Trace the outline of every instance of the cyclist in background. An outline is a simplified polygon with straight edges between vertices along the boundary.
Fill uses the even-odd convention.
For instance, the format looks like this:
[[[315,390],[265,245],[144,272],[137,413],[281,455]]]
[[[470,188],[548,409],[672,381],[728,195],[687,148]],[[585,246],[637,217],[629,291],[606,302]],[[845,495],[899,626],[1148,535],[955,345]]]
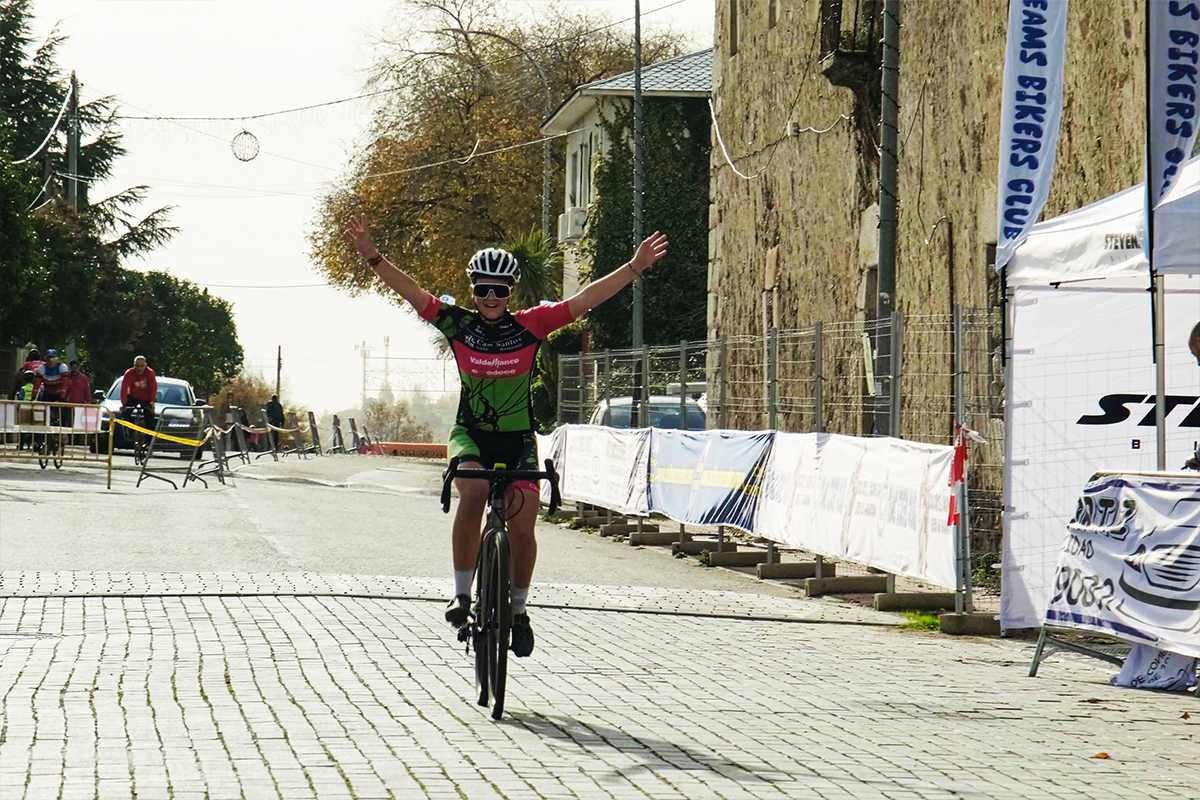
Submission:
[[[539,470],[530,390],[538,347],[551,332],[573,321],[618,293],[667,254],[667,237],[657,231],[640,244],[630,261],[589,284],[570,299],[513,312],[508,307],[511,293],[521,274],[517,258],[503,249],[489,248],[474,253],[465,269],[472,284],[473,308],[460,307],[436,298],[380,255],[363,221],[354,218],[346,229],[346,238],[382,282],[406,300],[424,320],[434,325],[449,341],[458,366],[462,386],[456,422],[449,435],[448,456],[461,469],[490,468],[499,463],[516,470]],[[512,652],[519,657],[529,656],[535,644],[526,606],[537,553],[534,530],[539,503],[538,488],[534,482],[520,481],[511,485],[506,501],[512,514],[508,527],[512,558]],[[448,603],[444,618],[459,629],[468,621],[471,588],[481,536],[481,524],[489,488],[487,480],[456,478],[459,499],[453,526],[454,597]]]
[[[155,431],[156,425],[154,406],[157,394],[157,382],[154,370],[148,366],[145,356],[140,355],[135,358],[134,363],[123,375],[120,394],[122,408],[121,415],[122,419],[130,420],[133,407],[141,407],[144,411],[144,427]]]

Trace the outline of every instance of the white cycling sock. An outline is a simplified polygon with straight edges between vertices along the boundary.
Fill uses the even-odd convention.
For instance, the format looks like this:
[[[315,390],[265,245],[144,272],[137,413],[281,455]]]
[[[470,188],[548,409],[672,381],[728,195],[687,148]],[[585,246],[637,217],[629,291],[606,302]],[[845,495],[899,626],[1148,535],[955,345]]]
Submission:
[[[526,603],[529,592],[529,587],[516,587],[514,586],[511,591],[511,610],[513,615],[526,614]]]
[[[465,570],[454,570],[454,576],[455,596],[465,595],[469,597],[471,592],[471,588],[474,575],[474,570],[469,569]]]

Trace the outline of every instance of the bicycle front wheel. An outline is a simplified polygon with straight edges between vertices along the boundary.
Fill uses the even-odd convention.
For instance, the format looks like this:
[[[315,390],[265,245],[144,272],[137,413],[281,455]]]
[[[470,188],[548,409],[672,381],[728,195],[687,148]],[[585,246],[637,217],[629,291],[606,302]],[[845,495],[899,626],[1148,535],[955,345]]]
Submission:
[[[492,560],[492,550],[489,546],[489,540],[486,536],[478,556],[478,563],[476,569],[476,597],[474,609],[473,639],[472,643],[475,655],[475,677],[478,694],[477,704],[486,707],[489,702],[489,655],[487,627],[492,616],[493,597],[490,565]]]
[[[488,637],[487,648],[493,700],[492,717],[499,720],[503,713],[506,690],[507,661],[510,642],[511,614],[511,582],[509,549],[507,537],[502,530],[496,532],[493,538],[491,573],[489,577],[492,585],[494,616],[487,627]]]
[[[56,440],[56,445],[54,449],[53,464],[56,469],[61,469],[65,460],[65,453],[66,439],[63,434],[58,434]]]
[[[49,444],[47,435],[42,435],[36,445],[36,451],[38,455],[38,461],[40,468],[44,470],[49,463]]]

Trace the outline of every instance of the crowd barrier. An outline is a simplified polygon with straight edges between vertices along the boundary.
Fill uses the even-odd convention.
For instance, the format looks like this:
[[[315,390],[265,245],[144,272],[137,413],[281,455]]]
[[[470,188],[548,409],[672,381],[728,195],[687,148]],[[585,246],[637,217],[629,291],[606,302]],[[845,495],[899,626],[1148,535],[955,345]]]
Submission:
[[[723,431],[634,430],[585,425],[563,425],[550,436],[538,436],[539,460],[551,458],[560,474],[562,498],[637,516],[660,515],[684,524],[733,527],[764,539],[826,556],[846,559],[962,592],[967,590],[964,515],[956,515],[953,499],[963,484],[951,482],[960,448],[881,437],[867,438],[832,434]]]
[[[101,462],[105,456],[102,441],[99,405],[32,401],[0,400],[0,460],[36,461],[44,468],[52,464],[57,468],[68,462]]]

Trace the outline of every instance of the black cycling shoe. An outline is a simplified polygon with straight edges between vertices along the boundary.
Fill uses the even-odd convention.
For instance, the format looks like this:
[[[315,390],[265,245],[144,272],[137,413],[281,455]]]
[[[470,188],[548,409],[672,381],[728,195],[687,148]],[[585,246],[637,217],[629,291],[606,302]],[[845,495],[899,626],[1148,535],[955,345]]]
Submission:
[[[534,649],[534,636],[527,613],[513,615],[511,630],[511,649],[516,657],[528,657]]]
[[[458,629],[464,627],[467,623],[470,606],[470,598],[466,595],[458,595],[448,602],[445,612],[445,618],[454,628]]]

